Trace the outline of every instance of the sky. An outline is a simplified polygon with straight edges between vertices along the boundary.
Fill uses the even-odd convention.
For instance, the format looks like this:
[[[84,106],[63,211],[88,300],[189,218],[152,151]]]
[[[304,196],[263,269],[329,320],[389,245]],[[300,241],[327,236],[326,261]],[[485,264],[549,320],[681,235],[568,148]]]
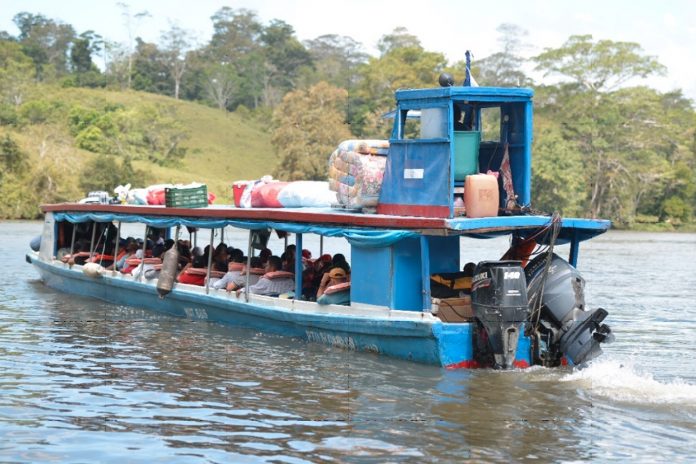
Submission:
[[[637,42],[646,54],[654,56],[668,69],[665,77],[654,77],[643,83],[662,91],[682,89],[686,96],[696,101],[696,0],[529,0],[525,1],[505,0],[472,1],[460,0],[429,0],[418,2],[383,0],[242,0],[230,1],[206,0],[151,0],[145,1],[125,0],[133,14],[145,10],[152,16],[139,22],[136,33],[147,41],[157,42],[160,34],[173,23],[191,31],[200,45],[212,36],[211,16],[223,6],[253,10],[265,25],[272,19],[280,19],[293,26],[299,40],[313,39],[326,33],[349,36],[363,44],[365,51],[376,56],[377,40],[397,27],[403,27],[418,37],[426,50],[444,53],[450,62],[463,60],[466,49],[473,51],[474,59],[482,58],[499,50],[497,27],[503,23],[512,23],[528,31],[526,56],[532,56],[548,48],[558,48],[573,34],[591,34],[596,39]],[[11,18],[20,11],[36,13],[71,24],[79,33],[90,29],[113,41],[128,42],[128,36],[121,10],[115,1],[91,0],[0,0],[0,28],[14,35],[18,32]]]

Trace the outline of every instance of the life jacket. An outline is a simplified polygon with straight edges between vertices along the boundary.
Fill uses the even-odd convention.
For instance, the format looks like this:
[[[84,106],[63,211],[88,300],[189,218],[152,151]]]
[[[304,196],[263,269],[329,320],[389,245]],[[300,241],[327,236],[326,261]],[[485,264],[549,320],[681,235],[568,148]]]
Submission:
[[[271,280],[284,278],[289,279],[293,279],[293,281],[295,276],[293,273],[286,271],[273,271],[264,274],[263,277],[268,279]]]
[[[532,238],[525,239],[515,239],[510,247],[501,258],[501,260],[510,260],[521,261],[521,266],[524,268],[528,262],[531,255],[537,245],[536,241]]]
[[[191,275],[202,276],[207,276],[207,268],[195,268],[191,267],[184,272]],[[210,278],[222,278],[226,273],[214,270],[210,270]]]
[[[329,295],[345,291],[350,290],[351,284],[350,282],[343,282],[345,283],[341,283],[330,286],[326,288],[323,294],[328,295]]]

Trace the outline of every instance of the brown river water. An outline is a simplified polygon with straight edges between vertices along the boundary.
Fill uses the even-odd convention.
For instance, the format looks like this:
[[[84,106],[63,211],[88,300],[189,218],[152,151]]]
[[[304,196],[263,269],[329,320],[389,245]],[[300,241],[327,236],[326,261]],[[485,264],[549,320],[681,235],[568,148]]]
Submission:
[[[30,240],[41,232],[38,222],[0,222],[0,462],[206,463],[427,462],[694,462],[696,454],[696,234],[611,232],[581,246],[579,268],[587,280],[586,297],[589,307],[607,307],[616,342],[604,347],[605,354],[584,368],[452,371],[215,324],[169,317],[136,307],[126,307],[52,291],[38,280],[38,273],[23,260]],[[499,256],[507,246],[506,239],[476,240],[480,260]]]

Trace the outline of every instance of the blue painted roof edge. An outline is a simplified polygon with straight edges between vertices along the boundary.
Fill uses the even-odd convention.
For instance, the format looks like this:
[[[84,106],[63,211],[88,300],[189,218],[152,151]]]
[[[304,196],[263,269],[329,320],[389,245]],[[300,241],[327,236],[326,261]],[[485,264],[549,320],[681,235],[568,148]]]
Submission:
[[[491,98],[497,98],[504,100],[512,98],[529,100],[534,96],[534,90],[527,88],[512,88],[490,87],[469,87],[456,86],[452,87],[447,87],[424,89],[405,89],[397,90],[395,94],[397,100],[404,100],[430,98],[452,98],[461,97],[473,100],[480,98],[486,97],[487,100]]]

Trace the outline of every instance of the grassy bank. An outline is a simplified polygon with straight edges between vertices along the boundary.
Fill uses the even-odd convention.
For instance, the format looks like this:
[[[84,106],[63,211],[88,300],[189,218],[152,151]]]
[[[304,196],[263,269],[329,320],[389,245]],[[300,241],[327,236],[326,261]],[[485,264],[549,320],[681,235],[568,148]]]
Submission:
[[[194,181],[208,184],[209,190],[215,193],[221,202],[231,202],[230,183],[240,179],[253,179],[271,173],[277,162],[270,140],[269,127],[259,123],[247,112],[245,118],[235,113],[229,113],[191,102],[180,101],[161,95],[131,91],[121,92],[97,89],[68,88],[40,85],[33,90],[17,110],[18,117],[16,123],[0,125],[0,138],[8,134],[28,157],[27,170],[36,168],[43,164],[55,163],[59,166],[51,166],[50,181],[62,184],[51,187],[70,199],[78,200],[84,192],[68,184],[77,182],[86,163],[102,154],[80,148],[69,122],[70,113],[76,108],[100,109],[109,106],[117,106],[135,112],[148,108],[166,109],[186,136],[179,144],[185,155],[175,162],[162,165],[135,156],[133,160],[133,167],[149,175],[149,180],[158,183],[189,183]],[[139,188],[147,185],[132,185]]]

